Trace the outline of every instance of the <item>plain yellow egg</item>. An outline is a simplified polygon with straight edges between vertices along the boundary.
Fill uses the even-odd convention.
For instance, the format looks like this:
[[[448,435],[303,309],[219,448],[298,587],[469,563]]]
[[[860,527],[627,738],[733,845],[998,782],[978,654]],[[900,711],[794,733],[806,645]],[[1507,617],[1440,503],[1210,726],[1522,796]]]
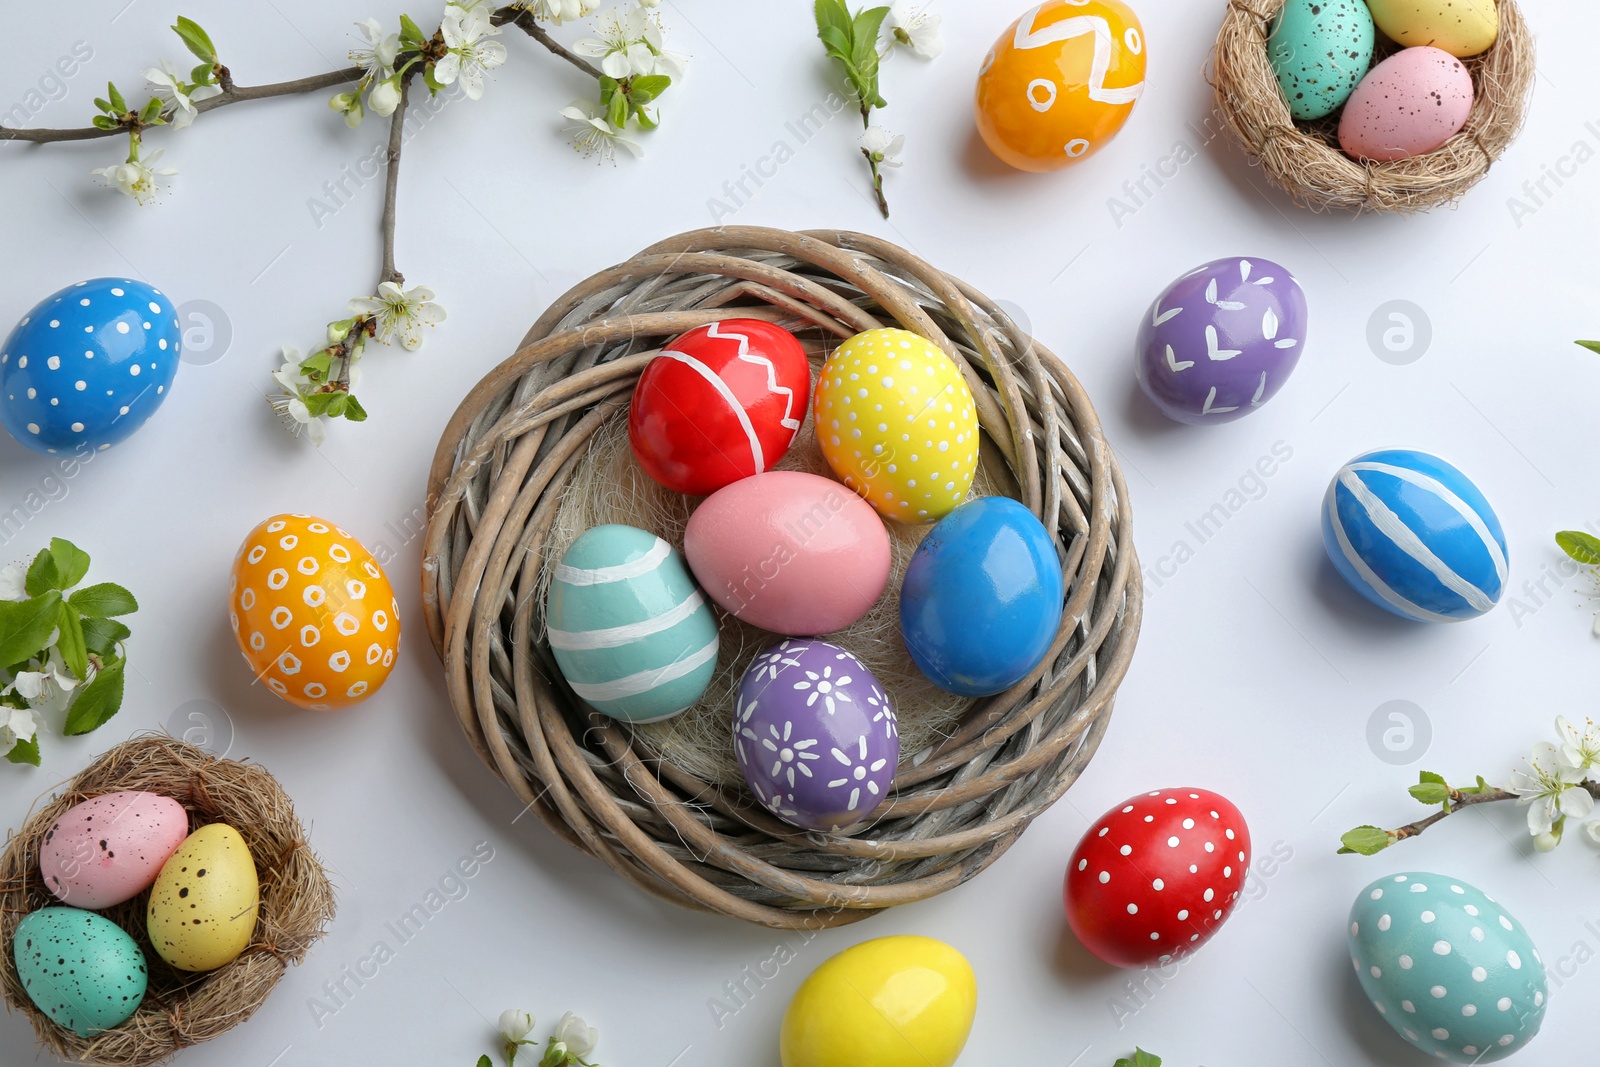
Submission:
[[[1373,19],[1384,34],[1403,46],[1433,46],[1460,58],[1477,55],[1489,49],[1498,38],[1499,18],[1495,0],[1367,0]]]
[[[963,954],[944,942],[922,936],[891,936],[861,943],[826,960],[803,982],[791,1001],[783,1021],[780,1041],[782,1067],[949,1067],[957,1061],[970,1033],[977,1005],[976,977]]]
[[[162,868],[150,895],[147,917],[149,939],[157,954],[173,967],[187,971],[209,971],[232,961],[249,945],[255,928],[259,901],[259,884],[255,864],[248,846],[237,830],[223,823],[211,823],[193,832]]]

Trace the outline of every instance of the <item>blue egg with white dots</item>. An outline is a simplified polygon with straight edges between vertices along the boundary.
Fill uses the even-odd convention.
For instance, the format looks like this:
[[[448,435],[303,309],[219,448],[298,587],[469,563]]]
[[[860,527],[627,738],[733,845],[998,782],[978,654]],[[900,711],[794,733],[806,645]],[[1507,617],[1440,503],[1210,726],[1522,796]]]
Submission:
[[[53,454],[105,449],[126,439],[156,411],[169,391],[181,359],[181,332],[172,302],[157,289],[143,282],[120,278],[101,278],[73,284],[44,299],[21,320],[0,348],[0,421],[14,438],[35,451]]]

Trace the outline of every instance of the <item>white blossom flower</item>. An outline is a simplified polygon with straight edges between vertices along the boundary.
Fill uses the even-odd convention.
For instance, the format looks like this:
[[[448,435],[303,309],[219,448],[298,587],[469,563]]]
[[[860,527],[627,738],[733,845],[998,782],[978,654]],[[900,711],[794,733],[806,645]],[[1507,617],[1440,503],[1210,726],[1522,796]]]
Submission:
[[[302,369],[303,358],[299,350],[293,346],[282,346],[283,364],[272,375],[287,392],[298,393],[310,384]]]
[[[528,11],[536,20],[548,22],[556,25],[586,17],[598,8],[598,0],[523,0],[518,6]]]
[[[659,15],[652,11],[645,19],[646,27],[644,37],[644,41],[654,54],[654,60],[650,70],[644,73],[667,76],[675,82],[682,78],[687,61],[687,56],[665,50],[660,26]],[[640,4],[644,8],[654,8],[655,4]]]
[[[152,93],[170,107],[171,111],[168,121],[175,130],[187,127],[197,115],[196,103],[221,94],[222,89],[216,85],[197,85],[185,92],[182,75],[170,61],[163,60],[160,68],[149,68],[142,72],[151,87]]]
[[[506,62],[507,53],[503,43],[486,39],[501,34],[501,29],[492,25],[488,11],[482,7],[464,8],[453,4],[447,7],[439,29],[449,52],[434,64],[434,80],[446,85],[459,82],[469,99],[481,99],[485,72]]]
[[[1600,820],[1596,820],[1584,824],[1584,831],[1592,843],[1600,846]]]
[[[1534,836],[1533,841],[1534,850],[1541,853],[1547,853],[1552,851],[1560,844],[1560,835],[1554,832],[1546,832]]]
[[[146,204],[156,197],[161,190],[160,178],[178,173],[175,168],[157,168],[156,165],[162,154],[162,150],[158,149],[144,154],[143,159],[133,159],[107,167],[92,169],[90,173],[106,178],[109,184],[142,205]]]
[[[365,44],[352,49],[348,53],[349,59],[363,68],[365,81],[383,80],[393,73],[393,68],[400,44],[398,34],[384,34],[381,24],[374,18],[355,23],[365,38]]]
[[[881,166],[892,167],[900,167],[902,162],[898,158],[905,141],[904,135],[895,135],[881,126],[873,125],[864,131],[859,140],[860,147],[867,153],[873,162]]]
[[[386,117],[392,115],[399,105],[400,97],[399,75],[394,75],[378,83],[368,94],[367,104],[375,114]]]
[[[303,397],[298,394],[285,393],[272,395],[268,399],[273,412],[277,415],[291,435],[297,438],[303,433],[307,435],[314,445],[320,446],[325,440],[326,428],[322,419],[311,415]]]
[[[376,319],[376,339],[389,343],[397,336],[401,344],[410,351],[419,348],[423,339],[422,327],[444,321],[446,314],[442,306],[434,302],[434,292],[427,287],[418,286],[406,291],[394,282],[382,282],[376,296],[351,300],[349,306],[354,315],[371,315]]]
[[[17,695],[28,701],[30,707],[55,712],[64,710],[72,692],[80,684],[80,680],[68,670],[58,649],[53,647],[60,635],[52,635],[47,645],[50,651],[43,661],[37,659],[30,661],[29,668],[18,672],[1,693]]]
[[[898,45],[907,47],[914,55],[930,60],[938,57],[945,47],[941,31],[941,16],[928,13],[928,4],[913,6],[909,0],[893,0],[887,22],[890,37],[889,48]]]
[[[4,707],[0,709],[0,755],[9,754],[18,743],[33,740],[42,722],[39,717],[33,710]]]
[[[13,562],[0,569],[0,600],[9,601],[20,601],[28,599],[25,584],[27,565],[19,562]]]
[[[346,125],[351,128],[358,127],[364,116],[364,110],[361,100],[361,95],[359,91],[348,91],[332,95],[329,100],[330,108],[343,115]]]
[[[1560,750],[1562,757],[1573,767],[1586,775],[1592,768],[1600,766],[1600,727],[1591,719],[1587,720],[1583,729],[1578,728],[1562,715],[1556,718],[1556,726],[1560,739]]]
[[[614,162],[617,149],[621,148],[637,158],[642,157],[643,149],[639,144],[626,136],[626,128],[615,127],[599,113],[595,101],[580,100],[561,110],[560,114],[572,122],[566,129],[571,136],[574,149],[584,156],[597,155],[601,160]]]
[[[579,1017],[569,1011],[561,1017],[551,1036],[552,1044],[563,1046],[567,1054],[574,1057],[581,1058],[592,1052],[598,1043],[599,1033],[597,1028],[590,1027]]]
[[[1555,745],[1540,742],[1526,760],[1527,769],[1514,772],[1510,790],[1518,795],[1520,803],[1529,806],[1527,819],[1530,833],[1535,836],[1551,833],[1558,821],[1569,816],[1584,820],[1594,808],[1594,799],[1581,784],[1585,774],[1567,763]]]
[[[525,1044],[536,1023],[532,1013],[518,1009],[508,1009],[500,1014],[498,1021],[498,1028],[501,1035],[510,1044]]]
[[[573,51],[580,55],[600,60],[601,70],[608,76],[617,80],[654,73],[658,56],[646,38],[653,28],[641,7],[610,9],[597,19],[595,25],[596,37],[580,39],[573,46]]]

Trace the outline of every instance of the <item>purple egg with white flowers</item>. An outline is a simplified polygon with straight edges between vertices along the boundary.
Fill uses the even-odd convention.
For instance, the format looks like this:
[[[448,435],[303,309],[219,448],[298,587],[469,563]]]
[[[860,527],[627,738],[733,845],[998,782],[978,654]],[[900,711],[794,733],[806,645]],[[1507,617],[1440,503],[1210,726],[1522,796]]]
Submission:
[[[1257,258],[1230,257],[1209,262],[1181,276],[1163,291],[1142,321],[1137,340],[1137,378],[1144,392],[1163,413],[1174,420],[1193,425],[1227,422],[1244,417],[1275,395],[1295,368],[1306,340],[1308,319],[1306,296],[1295,278],[1280,264]]]
[[[870,670],[848,650],[820,640],[789,639],[765,649],[746,670],[738,690],[734,722],[735,752],[744,778],[763,807],[789,823],[809,830],[834,831],[849,828],[870,817],[891,791],[900,753],[897,721],[888,696]]]

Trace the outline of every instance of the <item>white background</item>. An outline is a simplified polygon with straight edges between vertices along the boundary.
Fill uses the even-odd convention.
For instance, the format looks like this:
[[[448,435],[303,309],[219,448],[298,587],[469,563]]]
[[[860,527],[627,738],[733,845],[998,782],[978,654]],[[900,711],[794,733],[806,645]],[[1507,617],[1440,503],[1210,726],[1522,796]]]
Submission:
[[[1345,914],[1360,886],[1390,870],[1442,870],[1480,885],[1525,922],[1560,979],[1534,1059],[1591,1049],[1600,970],[1577,964],[1600,949],[1597,852],[1575,832],[1556,855],[1531,855],[1519,808],[1463,815],[1376,859],[1333,855],[1339,832],[1366,821],[1395,825],[1426,813],[1403,793],[1419,768],[1501,781],[1558,714],[1591,714],[1600,667],[1586,578],[1523,592],[1558,561],[1553,531],[1600,520],[1594,433],[1600,361],[1571,342],[1600,332],[1595,162],[1517,221],[1507,201],[1582,143],[1600,149],[1600,83],[1590,5],[1529,0],[1542,67],[1528,129],[1465,204],[1418,218],[1318,216],[1289,204],[1227,140],[1204,135],[1213,101],[1200,73],[1223,8],[1220,0],[1140,0],[1151,58],[1147,92],[1119,140],[1077,170],[1039,177],[1004,171],[975,140],[969,106],[976,66],[1022,3],[940,2],[950,48],[932,65],[897,57],[884,70],[885,124],[909,137],[905,169],[888,177],[892,221],[872,210],[848,112],[803,146],[784,128],[836,86],[800,1],[668,0],[669,43],[693,59],[641,161],[598,167],[565,148],[554,112],[589,86],[519,34],[481,102],[453,101],[405,148],[398,255],[409,281],[434,286],[450,315],[419,352],[374,350],[365,363],[366,425],[338,425],[321,451],[283,435],[261,399],[280,344],[316,345],[321,325],[375,283],[380,183],[370,182],[319,228],[308,202],[377,145],[384,123],[348,131],[318,95],[234,107],[150,139],[180,171],[166,200],[140,210],[86,173],[119,157],[118,142],[0,147],[4,216],[0,317],[10,323],[41,297],[80,278],[127,273],[224,309],[232,345],[219,362],[183,367],[164,409],[140,434],[86,466],[0,553],[24,559],[57,534],[93,552],[93,577],[123,581],[140,595],[126,708],[96,735],[43,738],[44,768],[0,767],[0,823],[19,826],[33,802],[107,747],[202,700],[231,755],[259,760],[289,789],[340,889],[339,915],[326,937],[249,1024],[179,1057],[185,1065],[469,1064],[491,1046],[493,1016],[516,1005],[550,1022],[570,1007],[602,1027],[601,1061],[611,1067],[776,1067],[776,1030],[790,992],[827,955],[867,937],[911,931],[947,939],[969,955],[981,982],[979,1013],[964,1063],[1107,1064],[1140,1043],[1174,1064],[1420,1063],[1359,996],[1344,952]],[[1017,308],[1086,383],[1127,472],[1146,567],[1187,540],[1195,555],[1150,592],[1141,643],[1104,744],[1078,785],[989,872],[960,890],[818,938],[719,1030],[707,1000],[773,953],[782,935],[654,902],[555,839],[477,762],[455,725],[417,606],[418,523],[428,460],[453,405],[567,286],[661,238],[712,223],[708,200],[784,139],[795,154],[734,222],[861,229],[893,239]],[[1066,935],[1058,893],[1067,855],[1094,816],[1138,790],[1191,783],[1223,791],[1247,813],[1259,856],[1285,855],[1221,934],[1144,1002],[1112,1006],[1128,976],[1096,964]],[[405,603],[403,659],[382,695],[342,715],[297,712],[250,683],[225,622],[224,582],[240,537],[265,515],[290,509],[326,515],[398,555],[388,569]],[[1389,619],[1343,587],[1324,558],[1316,518],[1327,479],[1352,454],[1392,444],[1438,451],[1478,480],[1506,525],[1520,610],[1444,628]],[[1307,290],[1314,320],[1301,368],[1274,402],[1241,422],[1202,430],[1165,423],[1135,392],[1130,354],[1137,320],[1165,281],[1205,260],[1238,253],[1288,265]],[[108,77],[130,89],[155,58],[184,56],[159,0],[11,5],[0,109],[20,101],[81,40],[94,56],[32,123],[83,126]],[[399,11],[352,0],[188,1],[242,84],[278,81],[340,66],[356,18]],[[481,840],[495,857],[426,928],[320,1026],[311,1003]],[[1381,362],[1367,343],[1368,317],[1392,299],[1414,301],[1431,322],[1432,346],[1409,366]],[[1431,747],[1410,767],[1380,761],[1366,739],[1373,710],[1394,699],[1414,701],[1431,723]],[[1280,441],[1293,455],[1206,544],[1185,530]],[[1182,144],[1196,156],[1118,227],[1107,200]],[[0,507],[22,501],[48,471],[46,459],[0,441]],[[30,1058],[30,1027],[15,1013],[0,1018],[6,1063]]]

